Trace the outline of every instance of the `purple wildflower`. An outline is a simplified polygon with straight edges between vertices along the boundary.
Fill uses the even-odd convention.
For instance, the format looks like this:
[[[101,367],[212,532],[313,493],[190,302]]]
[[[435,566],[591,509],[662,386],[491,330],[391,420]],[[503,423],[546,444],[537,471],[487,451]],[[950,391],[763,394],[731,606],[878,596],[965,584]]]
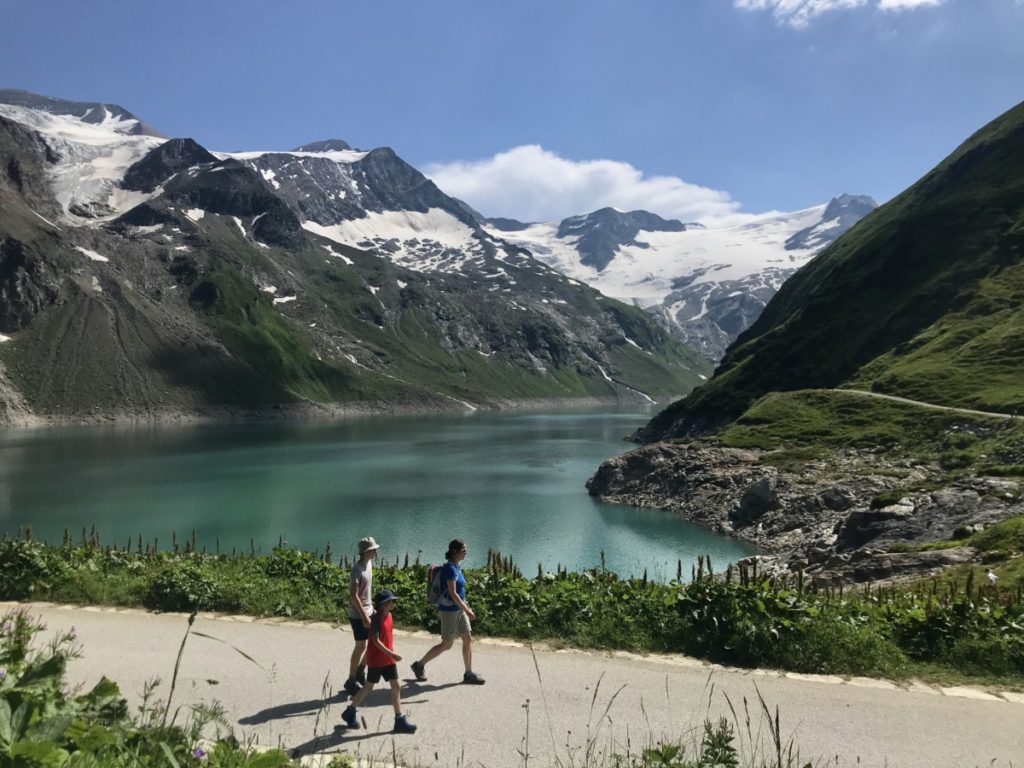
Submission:
[[[193,757],[201,760],[205,758],[207,753],[201,748],[196,748],[193,752]]]
[[[0,668],[0,681],[4,680],[6,678],[7,674],[7,673],[6,669]]]

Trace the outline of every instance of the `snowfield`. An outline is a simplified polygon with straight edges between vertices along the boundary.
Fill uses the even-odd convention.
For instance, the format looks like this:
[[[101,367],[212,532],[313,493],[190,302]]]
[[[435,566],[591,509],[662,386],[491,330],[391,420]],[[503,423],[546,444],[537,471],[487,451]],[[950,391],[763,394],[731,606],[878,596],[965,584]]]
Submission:
[[[639,232],[635,240],[647,246],[622,245],[609,265],[602,272],[580,262],[580,255],[576,248],[577,237],[557,238],[558,223],[536,224],[522,231],[509,232],[488,228],[490,234],[530,250],[536,258],[562,273],[597,289],[608,296],[644,307],[659,305],[672,293],[680,278],[692,277],[691,284],[711,283],[715,284],[744,279],[774,267],[790,271],[802,266],[817,252],[815,248],[786,251],[785,242],[793,234],[818,222],[827,206],[821,205],[792,213],[767,215],[747,224],[720,228],[695,228],[680,232]]]

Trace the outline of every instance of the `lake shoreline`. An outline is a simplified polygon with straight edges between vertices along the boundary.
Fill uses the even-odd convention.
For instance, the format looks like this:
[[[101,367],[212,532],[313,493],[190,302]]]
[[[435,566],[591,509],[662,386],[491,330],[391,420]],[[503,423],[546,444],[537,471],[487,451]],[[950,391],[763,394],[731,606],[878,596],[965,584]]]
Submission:
[[[66,427],[114,425],[213,425],[217,424],[334,421],[380,417],[394,417],[530,411],[565,410],[633,405],[651,405],[661,408],[673,400],[651,404],[618,398],[587,397],[583,398],[541,398],[515,399],[475,403],[454,400],[450,403],[435,401],[428,403],[373,401],[356,401],[349,403],[328,403],[304,402],[268,405],[259,407],[215,406],[193,409],[177,409],[137,411],[105,411],[87,414],[47,414],[0,412],[0,430],[40,429]]]

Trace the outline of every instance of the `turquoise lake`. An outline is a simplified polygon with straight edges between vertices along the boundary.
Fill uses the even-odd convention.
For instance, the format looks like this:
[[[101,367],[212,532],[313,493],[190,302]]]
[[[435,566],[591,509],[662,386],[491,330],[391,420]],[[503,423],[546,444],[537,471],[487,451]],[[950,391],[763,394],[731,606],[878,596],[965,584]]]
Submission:
[[[489,546],[511,556],[527,576],[560,564],[574,570],[598,565],[603,551],[606,566],[622,575],[639,575],[646,569],[653,580],[673,579],[680,559],[686,576],[698,554],[708,554],[720,566],[755,551],[749,546],[658,511],[602,503],[589,498],[583,484],[603,460],[634,447],[622,439],[650,419],[649,410],[474,413],[464,416],[394,417],[328,422],[97,427],[0,431],[0,530],[12,535],[28,525],[36,538],[60,543],[66,528],[77,542],[84,528],[97,528],[102,544],[157,540],[162,549],[195,533],[199,548],[270,551],[282,537],[290,546],[322,550],[329,541],[336,556],[350,553],[359,537],[373,535],[382,546],[382,557],[440,560],[451,537],[468,541],[470,566],[482,564]]]

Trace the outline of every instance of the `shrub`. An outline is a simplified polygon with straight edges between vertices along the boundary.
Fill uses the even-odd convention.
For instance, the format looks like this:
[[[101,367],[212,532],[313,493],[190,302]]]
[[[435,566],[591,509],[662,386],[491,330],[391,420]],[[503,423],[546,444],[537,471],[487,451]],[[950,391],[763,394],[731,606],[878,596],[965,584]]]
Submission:
[[[58,551],[39,542],[26,538],[7,539],[0,542],[0,598],[18,600],[29,598],[38,590],[44,591],[66,581],[70,574],[70,570]]]
[[[185,611],[211,607],[217,594],[217,584],[196,564],[191,562],[173,561],[152,579],[146,595],[146,606],[154,609],[172,611]]]

